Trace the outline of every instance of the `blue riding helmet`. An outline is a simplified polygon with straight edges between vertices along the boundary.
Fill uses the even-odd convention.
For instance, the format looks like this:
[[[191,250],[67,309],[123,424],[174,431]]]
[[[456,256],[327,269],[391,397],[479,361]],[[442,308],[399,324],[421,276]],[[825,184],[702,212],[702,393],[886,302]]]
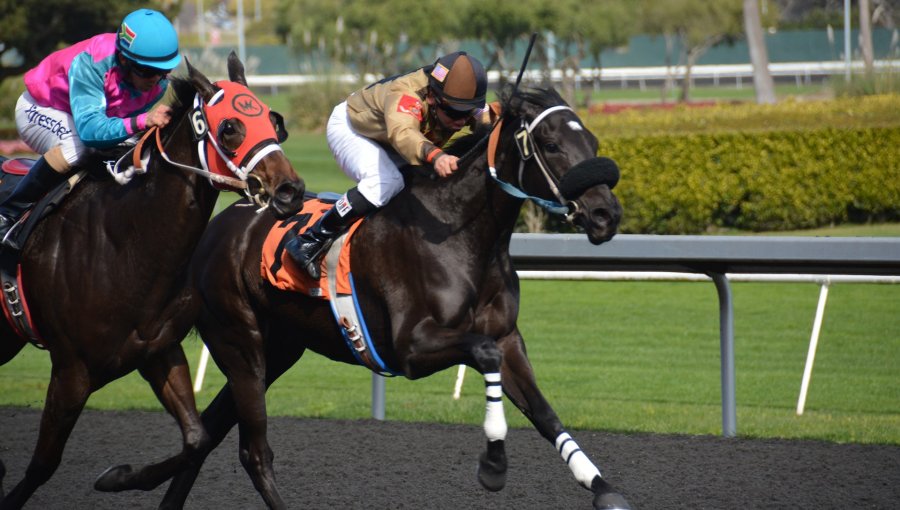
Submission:
[[[142,65],[163,70],[172,70],[181,62],[178,39],[175,29],[167,18],[160,12],[149,9],[140,9],[127,15],[124,19],[118,32],[116,44],[123,56],[130,60]]]

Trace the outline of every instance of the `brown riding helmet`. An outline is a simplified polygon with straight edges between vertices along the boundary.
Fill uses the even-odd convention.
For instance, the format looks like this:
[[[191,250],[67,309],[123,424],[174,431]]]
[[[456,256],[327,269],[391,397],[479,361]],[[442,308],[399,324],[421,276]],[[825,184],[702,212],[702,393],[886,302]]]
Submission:
[[[482,64],[475,58],[463,51],[459,51],[441,57],[432,65],[425,68],[431,88],[442,103],[457,111],[465,112],[484,107],[487,87],[487,76]]]

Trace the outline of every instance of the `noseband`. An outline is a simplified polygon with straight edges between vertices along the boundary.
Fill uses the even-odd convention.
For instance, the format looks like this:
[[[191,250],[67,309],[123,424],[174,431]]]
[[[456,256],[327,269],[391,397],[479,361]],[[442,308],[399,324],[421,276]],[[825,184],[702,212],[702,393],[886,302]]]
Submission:
[[[569,106],[557,105],[544,110],[529,123],[522,119],[514,137],[520,156],[518,181],[522,186],[525,164],[528,159],[534,158],[550,189],[558,201],[546,200],[526,193],[522,190],[498,178],[495,161],[503,119],[497,122],[489,135],[488,150],[488,164],[490,175],[505,192],[518,198],[530,200],[549,212],[564,215],[570,220],[579,207],[575,200],[589,188],[599,184],[606,184],[612,189],[618,181],[618,168],[612,160],[596,157],[587,159],[576,164],[560,179],[550,172],[544,156],[538,151],[532,149],[536,147],[532,133],[539,123],[552,113],[560,111],[573,111]]]

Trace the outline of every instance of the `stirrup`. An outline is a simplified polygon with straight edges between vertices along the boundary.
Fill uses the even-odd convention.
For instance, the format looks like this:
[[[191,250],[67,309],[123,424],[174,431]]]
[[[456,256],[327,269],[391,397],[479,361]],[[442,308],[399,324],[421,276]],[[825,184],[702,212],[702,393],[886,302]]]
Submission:
[[[0,247],[14,251],[20,251],[21,248],[17,242],[16,239],[19,221],[14,221],[7,217],[11,224],[6,232],[0,238]]]

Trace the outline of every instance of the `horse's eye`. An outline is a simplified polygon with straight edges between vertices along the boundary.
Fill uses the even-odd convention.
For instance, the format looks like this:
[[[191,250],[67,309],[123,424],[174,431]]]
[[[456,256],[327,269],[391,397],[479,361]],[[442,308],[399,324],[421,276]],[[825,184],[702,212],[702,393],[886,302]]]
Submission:
[[[556,153],[560,152],[560,147],[555,143],[550,143],[544,144],[544,150],[547,152],[552,153]]]
[[[234,151],[244,142],[245,129],[243,123],[238,119],[226,119],[221,122],[218,129],[217,135],[219,142],[223,149]]]

